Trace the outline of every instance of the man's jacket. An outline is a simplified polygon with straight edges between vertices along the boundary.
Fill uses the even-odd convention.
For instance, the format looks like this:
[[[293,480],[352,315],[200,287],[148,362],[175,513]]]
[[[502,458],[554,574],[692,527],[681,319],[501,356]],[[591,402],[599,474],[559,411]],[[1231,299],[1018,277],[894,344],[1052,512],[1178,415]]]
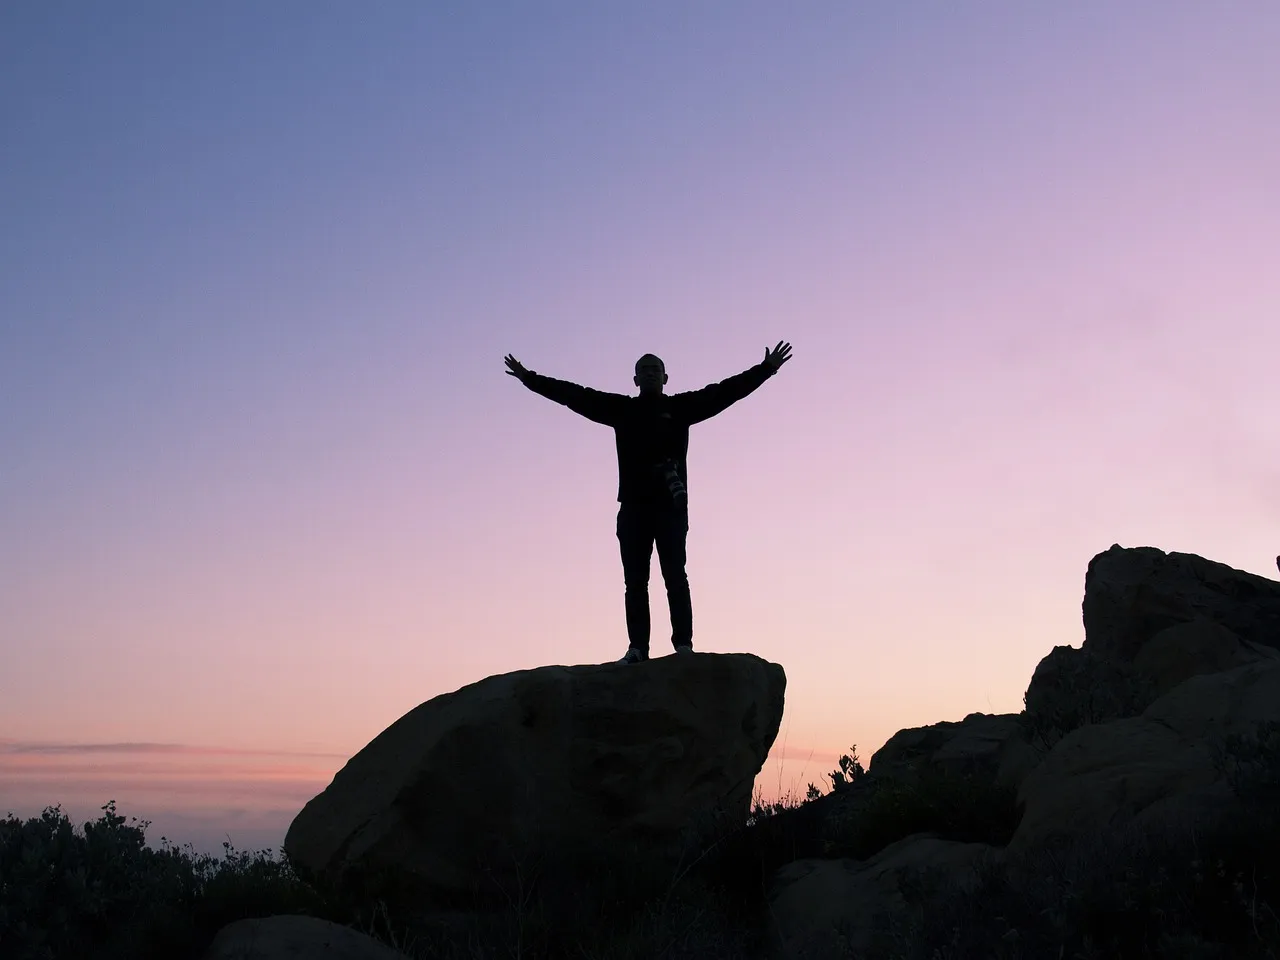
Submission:
[[[761,363],[737,375],[695,391],[670,395],[639,396],[608,393],[530,372],[524,382],[529,389],[560,404],[589,419],[614,429],[619,473],[618,502],[659,503],[670,499],[654,468],[665,460],[672,460],[682,481],[688,486],[686,459],[690,426],[714,416],[755,390],[776,372]]]

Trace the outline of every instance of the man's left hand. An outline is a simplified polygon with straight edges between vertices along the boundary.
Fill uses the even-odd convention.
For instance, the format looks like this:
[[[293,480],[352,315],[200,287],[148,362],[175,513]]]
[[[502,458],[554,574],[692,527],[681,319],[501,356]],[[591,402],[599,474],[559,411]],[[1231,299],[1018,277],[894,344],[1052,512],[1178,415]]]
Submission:
[[[791,344],[780,341],[772,351],[766,348],[766,354],[763,363],[769,368],[770,372],[776,373],[779,368],[790,358],[791,348]]]

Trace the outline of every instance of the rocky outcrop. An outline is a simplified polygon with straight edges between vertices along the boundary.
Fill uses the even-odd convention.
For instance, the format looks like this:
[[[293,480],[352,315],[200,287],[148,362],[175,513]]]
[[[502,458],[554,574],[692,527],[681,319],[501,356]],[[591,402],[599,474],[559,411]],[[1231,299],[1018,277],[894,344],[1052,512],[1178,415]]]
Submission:
[[[408,960],[405,955],[366,935],[348,927],[307,916],[281,915],[269,917],[236,921],[222,928],[203,956],[203,960]]]
[[[1149,547],[1128,549],[1115,545],[1091,559],[1086,576],[1082,609],[1086,638],[1080,648],[1057,646],[1038,664],[1026,692],[1024,719],[1035,743],[1049,747],[1061,736],[1084,725],[1136,717],[1156,699],[1190,677],[1280,658],[1280,583],[1190,554],[1168,553]]]
[[[1024,712],[1018,715],[968,715],[963,720],[901,730],[871,757],[867,777],[852,789],[825,798],[825,823],[840,828],[840,812],[852,826],[874,804],[876,790],[956,790],[929,772],[1017,790],[1016,829],[1005,847],[914,837],[889,845],[867,860],[797,859],[775,873],[771,891],[774,937],[779,957],[869,955],[872,931],[884,928],[883,919],[906,916],[919,879],[930,875],[965,883],[973,864],[1030,863],[1065,839],[1077,844],[1123,829],[1145,836],[1174,836],[1170,828],[1206,828],[1250,822],[1244,800],[1227,777],[1223,751],[1229,737],[1254,735],[1264,723],[1280,724],[1280,584],[1191,555],[1115,546],[1089,564],[1083,608],[1087,636],[1082,648],[1054,647],[1037,666],[1026,691]],[[887,874],[878,865],[895,864]]]
[[[1035,667],[1021,714],[980,715],[900,731],[872,756],[868,770],[842,789],[765,820],[766,829],[716,849],[760,843],[770,859],[760,875],[745,853],[712,878],[741,874],[756,891],[767,878],[769,930],[777,957],[875,956],[886,930],[931,916],[921,890],[962,890],[982,873],[998,888],[1057,856],[1059,840],[1079,853],[1127,830],[1152,838],[1174,823],[1202,829],[1259,822],[1241,813],[1273,810],[1280,795],[1271,766],[1245,790],[1226,776],[1225,739],[1272,724],[1271,741],[1256,753],[1274,767],[1280,710],[1280,584],[1187,554],[1114,547],[1089,563],[1083,607],[1086,636],[1082,648],[1056,647]],[[783,668],[749,655],[695,655],[628,665],[547,667],[489,678],[420,705],[367,744],[296,817],[284,850],[301,872],[334,880],[390,873],[430,910],[453,907],[474,917],[517,895],[552,862],[562,871],[554,885],[574,896],[598,885],[610,870],[640,874],[650,865],[670,868],[746,820],[753,784],[780,726],[785,688]]]
[[[1083,606],[1086,635],[1082,648],[1056,647],[1037,667],[1026,694],[1026,722],[1050,750],[1019,789],[1025,815],[1010,846],[1025,849],[1058,836],[1133,819],[1209,816],[1221,811],[1230,794],[1213,759],[1225,735],[1250,732],[1261,721],[1279,719],[1280,686],[1280,584],[1191,554],[1114,546],[1089,562]]]
[[[1241,640],[1280,649],[1280,583],[1193,554],[1165,552],[1152,547],[1126,548],[1115,545],[1094,557],[1088,565],[1082,613],[1085,631],[1084,650],[1121,662],[1132,662],[1143,645],[1167,628],[1200,620],[1219,625]]]
[[[639,665],[550,666],[491,677],[423,703],[390,726],[353,757],[291,823],[284,850],[299,869],[335,880],[392,871],[427,896],[473,902],[475,897],[508,895],[549,867],[585,875],[596,865],[670,864],[716,831],[740,827],[747,818],[754,781],[780,728],[786,679],[782,667],[746,653],[662,657]]]

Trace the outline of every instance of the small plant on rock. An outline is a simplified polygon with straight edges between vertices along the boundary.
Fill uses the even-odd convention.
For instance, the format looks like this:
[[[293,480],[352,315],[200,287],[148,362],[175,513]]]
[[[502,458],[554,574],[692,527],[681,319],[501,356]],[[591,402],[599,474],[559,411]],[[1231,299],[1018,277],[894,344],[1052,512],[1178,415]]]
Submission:
[[[858,758],[856,745],[852,745],[849,754],[840,756],[838,769],[827,775],[831,782],[833,792],[840,793],[851,788],[866,776],[866,771]],[[816,788],[810,784],[811,800],[817,792]]]

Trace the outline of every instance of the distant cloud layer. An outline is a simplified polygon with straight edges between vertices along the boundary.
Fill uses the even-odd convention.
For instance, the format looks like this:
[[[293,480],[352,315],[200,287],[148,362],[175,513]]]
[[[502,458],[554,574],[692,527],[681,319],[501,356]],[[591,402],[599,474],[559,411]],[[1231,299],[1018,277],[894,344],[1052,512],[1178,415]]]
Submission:
[[[99,817],[102,806],[113,799],[120,814],[151,822],[146,838],[156,847],[161,837],[178,837],[203,852],[216,853],[225,840],[244,850],[278,846],[290,821],[307,801],[320,792],[347,758],[341,754],[144,742],[72,743],[0,740],[0,814],[12,814],[25,819],[50,806],[59,806],[76,824]]]
[[[112,753],[139,754],[177,754],[191,756],[302,757],[345,760],[346,755],[335,753],[240,748],[145,742],[99,743],[57,743],[0,739],[0,754],[32,754],[43,755]]]

